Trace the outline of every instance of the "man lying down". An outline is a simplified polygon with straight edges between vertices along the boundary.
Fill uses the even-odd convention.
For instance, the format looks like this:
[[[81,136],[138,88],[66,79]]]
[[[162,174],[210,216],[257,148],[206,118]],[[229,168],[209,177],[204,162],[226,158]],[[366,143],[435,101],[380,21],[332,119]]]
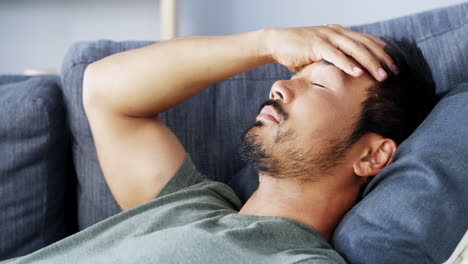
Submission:
[[[337,24],[306,28],[266,29],[229,36],[201,36],[180,38],[109,56],[88,66],[85,71],[83,85],[83,102],[95,142],[101,168],[114,197],[124,212],[27,256],[14,259],[10,263],[303,263],[344,263],[343,259],[327,243],[340,219],[356,203],[362,187],[375,175],[388,165],[397,147],[423,120],[436,102],[431,72],[420,50],[411,41],[389,39],[385,42],[374,36],[350,31]],[[275,81],[253,124],[241,138],[241,155],[258,170],[261,180],[258,189],[244,205],[227,185],[209,179],[199,173],[176,136],[157,118],[158,114],[190,98],[212,84],[253,68],[270,63],[280,63],[295,73],[291,79]]]

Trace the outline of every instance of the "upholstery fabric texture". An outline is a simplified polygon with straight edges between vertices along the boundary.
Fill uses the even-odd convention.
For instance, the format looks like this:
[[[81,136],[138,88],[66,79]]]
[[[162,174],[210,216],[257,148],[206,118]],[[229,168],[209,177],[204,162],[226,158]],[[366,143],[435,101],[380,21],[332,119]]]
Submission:
[[[453,250],[464,232],[457,235],[459,230],[466,227],[467,217],[454,218],[455,214],[440,215],[439,205],[446,206],[466,217],[462,202],[456,205],[455,200],[466,201],[466,193],[459,192],[450,182],[461,184],[459,175],[452,176],[460,167],[452,168],[460,162],[446,161],[448,153],[440,149],[438,165],[447,164],[447,171],[440,168],[429,170],[439,177],[425,180],[413,187],[433,189],[413,189],[403,197],[406,204],[402,206],[401,193],[391,191],[399,186],[403,188],[418,173],[409,169],[405,159],[411,159],[420,167],[427,154],[421,153],[413,158],[404,156],[415,145],[431,153],[445,146],[441,142],[434,151],[428,143],[422,144],[424,140],[439,142],[443,133],[439,131],[439,138],[413,137],[403,145],[397,156],[400,161],[374,179],[365,191],[366,196],[342,221],[331,242],[350,263],[422,263],[443,262]],[[279,64],[271,64],[249,71],[213,85],[188,101],[163,113],[160,117],[175,133],[190,154],[198,169],[210,178],[228,183],[244,201],[254,191],[258,181],[256,173],[242,162],[238,154],[239,137],[255,118],[258,106],[267,99],[268,91],[275,80],[290,78],[292,74]],[[120,211],[106,184],[99,166],[92,137],[82,104],[81,93],[83,71],[89,63],[118,52],[151,44],[151,42],[117,42],[101,40],[94,42],[78,43],[69,50],[62,67],[62,81],[72,137],[73,157],[78,180],[78,214],[79,228],[83,229]],[[440,96],[448,92],[458,84],[467,81],[468,49],[466,38],[468,34],[468,3],[457,5],[381,22],[353,27],[351,29],[383,36],[414,38],[426,57],[432,69],[437,91]],[[449,127],[434,126],[434,131],[446,129],[445,133],[461,136],[463,120],[447,119],[439,114],[431,119]],[[444,225],[455,230],[451,235],[442,234]],[[445,191],[447,201],[438,199],[439,191]],[[452,114],[440,107],[448,119]],[[383,216],[388,216],[389,221],[379,221]],[[435,221],[440,221],[438,228],[433,229]],[[461,112],[453,114],[453,118],[461,117]],[[460,101],[453,99],[441,102],[454,101],[458,106]],[[427,120],[425,129],[432,132]],[[360,249],[361,245],[373,245]],[[446,138],[457,140],[456,136]],[[455,142],[445,142],[451,146]]]
[[[0,176],[0,233],[0,260],[23,255],[39,249],[64,237],[66,229],[64,214],[65,210],[64,193],[66,162],[68,154],[69,143],[59,76],[34,77],[6,75],[0,77]]]

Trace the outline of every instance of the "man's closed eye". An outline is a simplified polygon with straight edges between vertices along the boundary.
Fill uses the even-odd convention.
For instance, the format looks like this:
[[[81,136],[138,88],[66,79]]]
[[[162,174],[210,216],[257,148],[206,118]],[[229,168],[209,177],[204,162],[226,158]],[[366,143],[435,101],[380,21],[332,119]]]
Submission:
[[[312,83],[310,84],[314,85],[324,88],[328,88],[320,84],[316,83]]]

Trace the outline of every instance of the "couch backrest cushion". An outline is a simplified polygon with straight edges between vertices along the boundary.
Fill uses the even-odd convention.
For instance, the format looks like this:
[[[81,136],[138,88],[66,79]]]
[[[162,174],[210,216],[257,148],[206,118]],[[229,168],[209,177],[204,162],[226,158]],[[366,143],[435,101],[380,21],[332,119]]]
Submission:
[[[372,34],[379,36],[414,38],[418,45],[422,50],[425,57],[428,61],[436,83],[436,90],[437,94],[441,94],[453,88],[458,84],[468,79],[468,73],[466,70],[468,63],[468,46],[467,42],[468,26],[468,3],[465,3],[444,8],[437,9],[381,22],[358,26],[349,27],[352,30]]]
[[[72,46],[65,57],[62,65],[61,74],[61,78],[68,123],[71,134],[72,148],[72,157],[77,179],[77,223],[79,231],[121,211],[110,191],[105,181],[98,161],[93,139],[87,119],[82,104],[82,82],[84,70],[88,64],[99,59],[115,53],[149,44],[149,42],[131,42],[121,43],[106,41],[99,41],[90,43],[78,43]]]
[[[0,260],[27,254],[57,241],[65,236],[66,226],[64,218],[65,206],[64,198],[65,192],[64,188],[66,179],[69,144],[62,94],[59,76],[30,77],[24,76],[0,76],[0,216]]]

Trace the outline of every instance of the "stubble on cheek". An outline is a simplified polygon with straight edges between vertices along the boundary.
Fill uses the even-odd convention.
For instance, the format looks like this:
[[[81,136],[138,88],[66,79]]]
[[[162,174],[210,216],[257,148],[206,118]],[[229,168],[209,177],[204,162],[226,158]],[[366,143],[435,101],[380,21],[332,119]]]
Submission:
[[[350,145],[347,138],[328,139],[326,144],[318,138],[305,140],[297,137],[295,131],[281,126],[273,133],[269,133],[264,129],[271,129],[260,122],[247,130],[242,137],[241,146],[241,155],[244,160],[251,165],[258,171],[263,173],[268,176],[280,179],[283,178],[293,179],[304,182],[317,181],[326,176],[332,173],[333,169],[340,164]]]
[[[254,167],[257,171],[262,172],[266,171],[270,168],[268,162],[271,158],[268,154],[269,151],[266,148],[257,132],[260,127],[262,127],[262,123],[257,122],[245,132],[241,138],[240,153],[243,160]]]
[[[286,175],[282,172],[287,165],[287,159],[284,155],[291,151],[289,148],[296,144],[293,140],[294,134],[291,130],[279,127],[273,135],[267,131],[260,129],[267,129],[261,121],[257,122],[248,129],[241,138],[241,143],[240,152],[242,159],[252,166],[258,171],[277,178],[282,178]]]
[[[279,126],[273,138],[273,143],[278,144],[283,143],[281,142],[291,141],[294,137],[292,130]]]

